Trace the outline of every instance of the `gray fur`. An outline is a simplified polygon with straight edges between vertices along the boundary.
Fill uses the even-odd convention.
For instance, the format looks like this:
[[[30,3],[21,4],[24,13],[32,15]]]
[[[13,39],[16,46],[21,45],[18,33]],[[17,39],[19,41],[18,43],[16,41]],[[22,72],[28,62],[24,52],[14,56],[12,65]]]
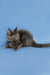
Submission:
[[[10,48],[10,47],[15,49],[13,50],[18,50],[19,48],[31,46],[34,47],[40,47],[38,48],[45,47],[50,47],[50,44],[37,44],[34,40],[32,34],[26,30],[22,30],[22,29],[17,31],[17,27],[16,26],[15,30],[12,31],[11,29],[8,29],[7,35],[7,39],[8,45],[7,44],[6,48]]]

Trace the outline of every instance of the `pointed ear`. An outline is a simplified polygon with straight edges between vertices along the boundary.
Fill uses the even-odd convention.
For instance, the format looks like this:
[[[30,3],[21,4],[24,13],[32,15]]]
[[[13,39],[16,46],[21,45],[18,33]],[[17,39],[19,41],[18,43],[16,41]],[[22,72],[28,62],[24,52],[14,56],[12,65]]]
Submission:
[[[17,26],[14,31],[17,32]]]
[[[11,35],[11,30],[9,28],[7,34],[10,35]]]

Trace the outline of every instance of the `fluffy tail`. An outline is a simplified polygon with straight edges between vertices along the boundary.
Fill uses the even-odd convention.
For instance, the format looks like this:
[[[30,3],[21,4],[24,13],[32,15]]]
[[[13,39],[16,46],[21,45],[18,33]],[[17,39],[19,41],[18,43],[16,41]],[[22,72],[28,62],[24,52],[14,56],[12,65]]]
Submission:
[[[38,48],[46,47],[50,47],[50,43],[44,44],[38,44],[35,42],[33,42],[32,47],[40,47]]]

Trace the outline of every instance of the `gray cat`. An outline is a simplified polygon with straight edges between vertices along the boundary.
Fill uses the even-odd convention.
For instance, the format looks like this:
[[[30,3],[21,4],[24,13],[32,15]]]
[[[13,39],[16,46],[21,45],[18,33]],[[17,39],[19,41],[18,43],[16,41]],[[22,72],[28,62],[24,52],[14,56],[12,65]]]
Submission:
[[[10,29],[9,28],[6,36],[7,38],[7,42],[8,44],[4,47],[7,48],[14,48],[12,49],[16,50],[22,46],[20,39],[20,36],[17,32],[17,26],[13,31]]]
[[[7,35],[7,39],[8,45],[4,47],[7,48],[14,48],[14,50],[18,50],[19,48],[31,46],[34,47],[40,47],[38,48],[46,47],[50,47],[50,44],[37,44],[34,40],[32,34],[26,30],[22,30],[22,29],[17,31],[17,27],[16,26],[15,30],[12,31],[11,29],[8,29]]]

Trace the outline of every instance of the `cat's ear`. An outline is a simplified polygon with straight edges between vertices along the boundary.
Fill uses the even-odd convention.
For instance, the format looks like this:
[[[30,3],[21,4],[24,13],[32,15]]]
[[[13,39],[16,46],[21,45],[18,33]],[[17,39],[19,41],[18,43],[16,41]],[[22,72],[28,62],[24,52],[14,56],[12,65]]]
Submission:
[[[11,35],[11,29],[8,29],[8,30],[7,34],[10,35]]]
[[[16,32],[17,32],[17,27],[13,30]]]

